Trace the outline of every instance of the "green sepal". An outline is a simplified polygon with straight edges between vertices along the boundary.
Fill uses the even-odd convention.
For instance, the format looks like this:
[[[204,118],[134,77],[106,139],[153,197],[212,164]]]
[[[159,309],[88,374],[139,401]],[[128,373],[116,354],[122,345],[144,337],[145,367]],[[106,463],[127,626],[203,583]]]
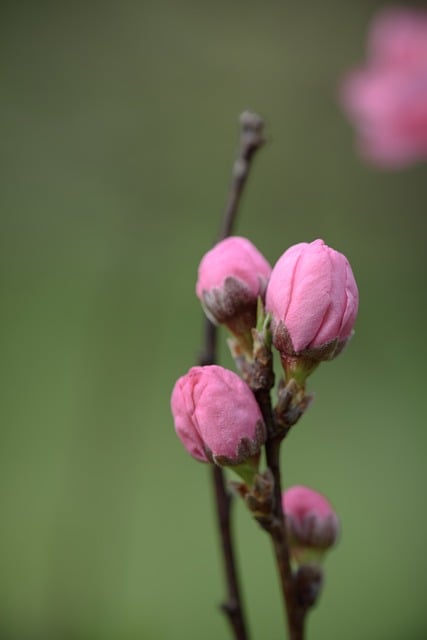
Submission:
[[[254,479],[258,472],[259,462],[259,455],[252,457],[237,465],[231,465],[227,467],[233,471],[243,479],[246,484],[250,487],[253,485]]]
[[[282,365],[285,373],[285,382],[289,382],[292,378],[303,390],[305,387],[305,383],[307,378],[317,367],[320,363],[320,361],[300,355],[294,356],[289,356],[285,354],[281,354]]]
[[[257,333],[262,335],[264,339],[264,343],[267,347],[271,347],[272,339],[272,335],[270,330],[271,318],[271,314],[265,312],[265,308],[261,297],[259,296],[257,300],[257,318],[256,329]]]

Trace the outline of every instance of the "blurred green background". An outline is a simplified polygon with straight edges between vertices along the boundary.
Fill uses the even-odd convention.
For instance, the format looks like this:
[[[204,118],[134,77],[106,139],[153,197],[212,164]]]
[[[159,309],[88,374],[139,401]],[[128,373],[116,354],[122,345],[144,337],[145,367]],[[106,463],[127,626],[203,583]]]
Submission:
[[[382,2],[216,0],[89,2],[1,2],[0,40],[1,232],[1,311],[0,574],[0,639],[5,640],[157,640],[230,637],[227,625],[216,606],[224,594],[207,467],[190,460],[174,433],[168,401],[174,381],[194,363],[201,340],[201,314],[194,293],[197,264],[217,233],[236,146],[238,113],[249,107],[266,118],[269,143],[257,157],[236,232],[248,236],[273,263],[290,244],[319,237],[349,256],[360,287],[361,305],[355,338],[342,357],[321,367],[309,381],[316,401],[283,448],[283,471],[286,485],[301,483],[316,487],[330,498],[342,518],[343,534],[338,549],[328,557],[326,586],[319,605],[309,618],[309,639],[420,640],[427,637],[425,544],[427,540],[425,395],[423,380],[426,357],[426,165],[391,173],[366,166],[355,153],[353,134],[336,101],[339,81],[348,69],[364,60],[366,26]],[[276,574],[267,539],[238,504],[236,520],[245,597],[254,640],[284,637]],[[232,366],[223,346],[221,362]]]

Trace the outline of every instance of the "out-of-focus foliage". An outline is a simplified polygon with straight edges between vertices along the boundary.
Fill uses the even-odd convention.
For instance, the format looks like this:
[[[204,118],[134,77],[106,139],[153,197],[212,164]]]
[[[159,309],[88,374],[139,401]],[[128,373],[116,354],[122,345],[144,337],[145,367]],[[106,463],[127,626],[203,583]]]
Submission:
[[[388,640],[421,640],[427,633],[425,610],[426,573],[425,450],[427,445],[423,383],[426,356],[425,329],[426,165],[392,173],[365,167],[353,149],[353,134],[337,104],[337,86],[347,69],[362,59],[366,27],[380,2],[262,2],[130,1],[114,2],[3,2],[0,26],[1,110],[1,312],[0,567],[0,636],[6,640],[54,639],[63,640],[167,640],[177,638],[226,639],[229,629],[215,606],[224,594],[207,467],[188,457],[173,430],[168,401],[174,381],[193,364],[199,347],[201,314],[194,292],[197,263],[216,235],[236,143],[237,115],[245,108],[257,109],[267,120],[269,144],[259,153],[243,204],[237,232],[250,238],[272,263],[292,243],[319,237],[348,256],[359,284],[361,303],[355,337],[341,358],[321,366],[309,381],[317,399],[282,450],[285,484],[309,484],[328,496],[340,515],[344,531],[338,548],[326,561],[326,589],[309,622],[309,637]],[[254,638],[280,638],[283,626],[276,577],[267,539],[239,504],[235,512],[245,596]],[[232,366],[223,346],[222,362]]]

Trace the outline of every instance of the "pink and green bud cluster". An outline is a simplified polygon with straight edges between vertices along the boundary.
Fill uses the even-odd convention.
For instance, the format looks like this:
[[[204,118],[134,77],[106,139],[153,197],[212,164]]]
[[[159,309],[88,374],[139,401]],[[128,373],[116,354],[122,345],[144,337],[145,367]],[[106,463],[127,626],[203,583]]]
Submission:
[[[177,434],[187,451],[196,459],[202,462],[209,462],[224,466],[235,466],[247,464],[257,469],[260,450],[266,438],[266,431],[261,412],[253,394],[248,386],[237,374],[220,366],[211,365],[202,367],[194,367],[176,382],[171,397],[171,407]]]
[[[266,293],[266,309],[272,316],[271,326],[274,345],[285,358],[301,357],[316,362],[331,359],[338,355],[352,335],[358,309],[358,289],[349,263],[344,255],[327,246],[321,239],[308,243],[300,243],[289,248],[279,259],[273,269]]]
[[[204,255],[199,266],[196,293],[201,302],[208,317],[217,324],[225,324],[236,335],[244,334],[256,325],[256,313],[258,296],[264,300],[267,284],[271,271],[271,267],[267,261],[250,241],[243,237],[231,236],[220,242]]]
[[[339,535],[339,520],[328,500],[321,494],[305,486],[295,486],[282,493],[282,502],[291,554],[294,561],[298,564],[304,564],[321,561],[324,553],[336,543]]]

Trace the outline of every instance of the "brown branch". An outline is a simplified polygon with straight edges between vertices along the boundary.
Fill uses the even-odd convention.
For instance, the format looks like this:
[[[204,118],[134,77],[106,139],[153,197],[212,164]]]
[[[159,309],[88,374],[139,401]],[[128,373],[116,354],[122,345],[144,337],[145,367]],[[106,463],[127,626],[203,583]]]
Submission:
[[[216,507],[218,526],[221,544],[224,572],[226,578],[227,590],[227,598],[221,605],[221,609],[227,616],[234,633],[235,640],[248,640],[249,636],[247,629],[244,612],[233,545],[233,541],[231,527],[230,512],[232,501],[232,496],[227,489],[225,483],[224,475],[220,466],[213,465],[212,470],[212,476]]]
[[[250,170],[252,161],[256,152],[265,142],[263,135],[264,122],[260,116],[248,111],[244,111],[240,116],[240,145],[238,154],[233,166],[232,182],[230,187],[228,200],[224,212],[222,225],[219,236],[219,241],[232,234],[238,208],[244,187],[246,183]]]
[[[286,523],[282,505],[282,491],[280,465],[280,448],[284,433],[277,435],[277,426],[272,409],[270,393],[270,389],[260,389],[254,392],[261,410],[267,429],[268,436],[265,446],[267,465],[271,472],[274,482],[273,488],[274,494],[273,499],[272,518],[268,520],[268,524],[264,527],[270,535],[277,565],[290,640],[304,640],[304,624],[307,607],[300,606],[295,585],[295,579],[292,571],[286,532]]]
[[[274,480],[273,522],[269,531],[271,538],[277,565],[285,608],[290,640],[304,640],[304,620],[306,610],[302,610],[298,604],[294,578],[290,564],[289,550],[286,537],[285,518],[282,507],[281,490],[281,480],[279,460],[280,440],[274,439],[266,442],[266,458],[267,464],[272,473]]]
[[[249,636],[246,625],[241,596],[232,536],[231,517],[232,495],[227,491],[222,469],[217,466],[212,466],[212,473],[218,524],[227,588],[227,599],[221,606],[228,618],[236,640],[248,640]],[[248,112],[243,112],[240,117],[240,141],[238,154],[233,166],[233,172],[229,195],[225,209],[219,239],[219,241],[231,235],[234,225],[243,190],[247,180],[255,153],[264,143],[263,134],[263,120],[256,114]],[[215,364],[216,360],[217,342],[217,328],[206,317],[204,325],[203,349],[199,358],[199,365]]]

